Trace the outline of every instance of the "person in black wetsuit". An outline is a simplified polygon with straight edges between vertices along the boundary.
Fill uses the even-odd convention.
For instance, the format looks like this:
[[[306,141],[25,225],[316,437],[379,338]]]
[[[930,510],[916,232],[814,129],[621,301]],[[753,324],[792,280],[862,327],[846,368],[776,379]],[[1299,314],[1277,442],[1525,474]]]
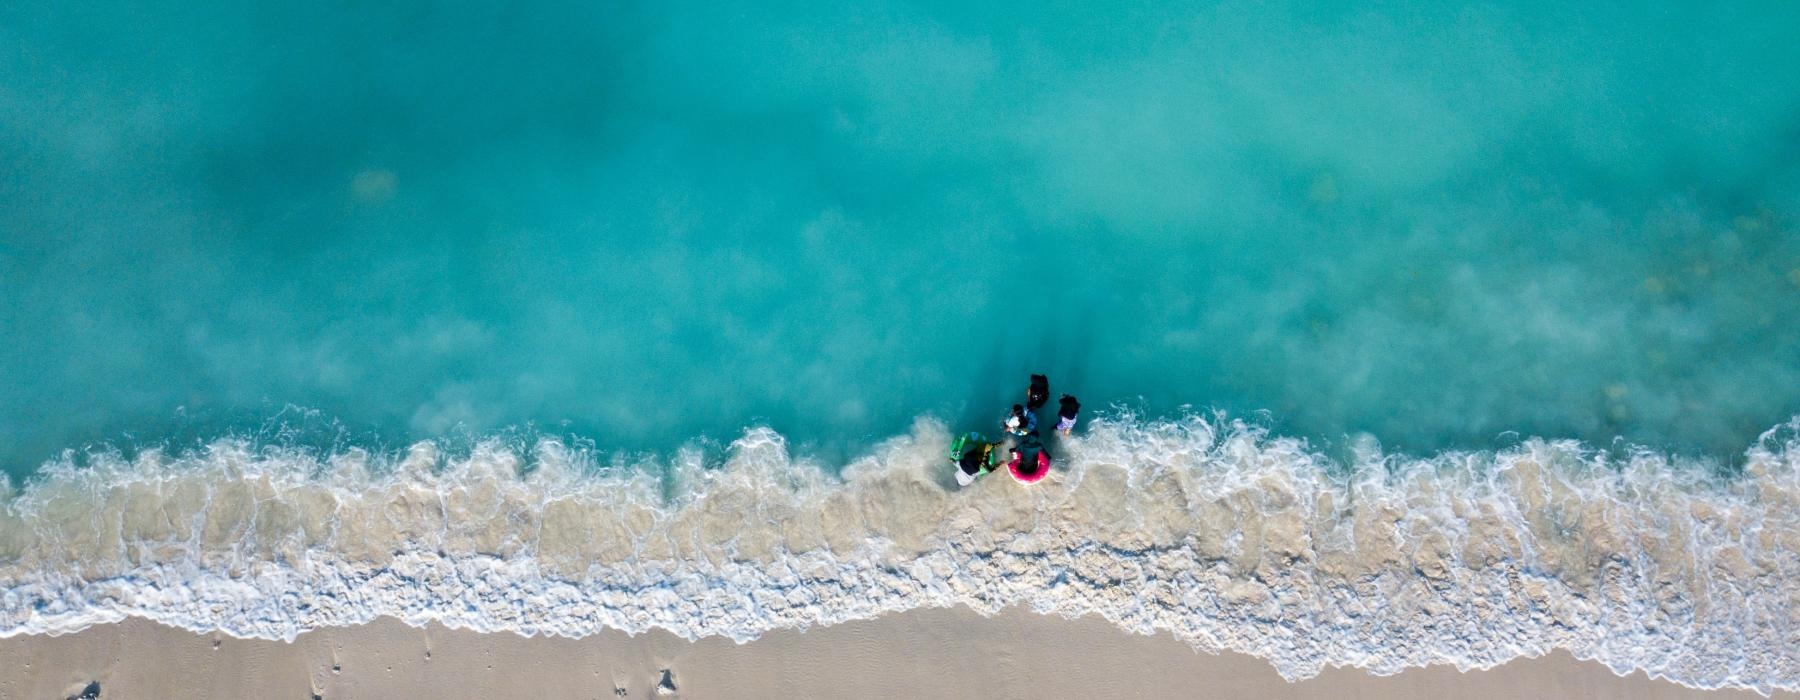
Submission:
[[[958,465],[962,471],[972,477],[981,475],[992,468],[989,460],[989,455],[994,447],[993,443],[979,442],[972,446],[963,453]]]
[[[1009,469],[1015,478],[1024,483],[1034,483],[1046,477],[1051,463],[1051,455],[1044,447],[1036,431],[1032,431],[1023,437],[1010,451]]]
[[[1032,373],[1027,394],[1027,401],[1025,405],[1028,410],[1034,413],[1038,412],[1047,402],[1049,394],[1049,387],[1046,375]]]
[[[958,483],[963,486],[971,485],[977,478],[994,470],[1000,463],[1000,454],[995,452],[1000,448],[1000,443],[991,442],[977,432],[971,432],[954,440],[952,447],[951,460],[956,466],[955,476]]]

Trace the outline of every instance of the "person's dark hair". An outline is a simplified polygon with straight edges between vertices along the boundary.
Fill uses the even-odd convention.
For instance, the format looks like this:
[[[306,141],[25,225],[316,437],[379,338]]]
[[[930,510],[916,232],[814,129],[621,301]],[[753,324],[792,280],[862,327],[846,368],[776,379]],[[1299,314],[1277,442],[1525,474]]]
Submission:
[[[1028,392],[1028,405],[1034,411],[1048,401],[1048,383],[1047,376],[1040,374],[1031,374]]]
[[[972,476],[976,475],[980,472],[984,459],[983,460],[982,450],[977,447],[968,450],[963,454],[958,466],[966,473]]]
[[[1023,450],[1015,449],[1014,454],[1019,463],[1018,469],[1019,473],[1029,476],[1036,473],[1039,468],[1039,449],[1029,449]]]
[[[1060,406],[1059,416],[1067,418],[1071,418],[1078,415],[1080,408],[1079,401],[1073,395],[1063,394],[1059,402]]]

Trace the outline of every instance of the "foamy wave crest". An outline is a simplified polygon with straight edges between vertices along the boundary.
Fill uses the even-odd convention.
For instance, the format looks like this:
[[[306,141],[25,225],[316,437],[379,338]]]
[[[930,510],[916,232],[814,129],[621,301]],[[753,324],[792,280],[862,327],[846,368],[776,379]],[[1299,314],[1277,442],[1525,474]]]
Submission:
[[[947,428],[927,419],[838,472],[790,455],[781,435],[752,429],[710,464],[702,450],[682,451],[664,465],[597,464],[591,454],[548,439],[525,451],[488,444],[451,457],[429,442],[392,455],[353,450],[322,456],[225,440],[193,453],[68,459],[7,497],[0,533],[0,635],[59,633],[134,615],[198,631],[287,640],[316,627],[360,624],[382,615],[476,630],[581,636],[608,628],[749,639],[771,630],[841,622],[924,606],[965,605],[987,613],[1012,605],[1068,616],[1096,614],[1137,633],[1165,630],[1205,651],[1243,651],[1269,660],[1290,680],[1341,664],[1387,673],[1430,663],[1477,669],[1562,648],[1625,673],[1635,669],[1693,686],[1800,689],[1800,419],[1764,435],[1732,474],[1648,451],[1603,453],[1572,442],[1530,440],[1507,450],[1410,459],[1363,446],[1349,464],[1241,422],[1195,416],[1171,421],[1103,420],[1062,446],[1057,473],[1034,486],[992,476],[961,492],[948,485]]]

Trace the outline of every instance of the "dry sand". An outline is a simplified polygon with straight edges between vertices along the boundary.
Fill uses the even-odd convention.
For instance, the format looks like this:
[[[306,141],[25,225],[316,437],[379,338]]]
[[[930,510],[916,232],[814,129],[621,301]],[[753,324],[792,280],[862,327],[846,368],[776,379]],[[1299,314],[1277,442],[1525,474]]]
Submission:
[[[661,632],[633,637],[614,632],[579,640],[415,628],[387,619],[366,626],[315,631],[288,643],[195,634],[139,620],[97,627],[68,636],[0,639],[0,698],[65,698],[98,688],[98,698],[490,698],[766,698],[933,697],[1028,698],[1098,697],[1261,698],[1456,698],[1754,698],[1753,692],[1692,690],[1637,674],[1621,678],[1601,666],[1560,654],[1465,674],[1448,667],[1419,669],[1386,678],[1339,668],[1300,683],[1286,683],[1265,662],[1243,655],[1202,655],[1167,635],[1135,636],[1096,618],[1071,621],[1015,610],[987,619],[967,609],[924,610],[804,632],[777,632],[744,646],[717,637],[691,643]]]

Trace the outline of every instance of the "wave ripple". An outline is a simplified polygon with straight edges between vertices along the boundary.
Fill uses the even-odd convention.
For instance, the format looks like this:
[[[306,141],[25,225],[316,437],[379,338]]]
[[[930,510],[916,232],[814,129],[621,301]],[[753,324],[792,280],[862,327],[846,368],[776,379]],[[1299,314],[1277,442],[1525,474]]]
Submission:
[[[991,477],[962,492],[948,485],[947,428],[927,418],[837,473],[791,454],[777,432],[751,429],[716,464],[690,449],[661,464],[598,463],[593,455],[549,439],[520,452],[491,443],[451,456],[429,441],[389,456],[355,449],[323,456],[226,440],[190,453],[66,458],[20,489],[8,488],[0,525],[0,635],[61,633],[134,615],[197,631],[289,640],[308,630],[392,616],[413,624],[579,637],[610,628],[749,640],[770,630],[830,624],[925,606],[965,605],[989,613],[1013,604],[1068,617],[1095,614],[1140,634],[1166,630],[1200,650],[1253,653],[1295,680],[1339,664],[1386,674],[1429,663],[1479,669],[1561,648],[1624,673],[1636,670],[1692,686],[1800,690],[1800,441],[1800,419],[1772,430],[1746,451],[1743,471],[1727,474],[1651,451],[1603,452],[1569,441],[1529,440],[1506,450],[1408,458],[1360,444],[1348,464],[1240,421],[1194,416],[1169,421],[1101,420],[1062,447],[1058,471],[1033,487]]]

